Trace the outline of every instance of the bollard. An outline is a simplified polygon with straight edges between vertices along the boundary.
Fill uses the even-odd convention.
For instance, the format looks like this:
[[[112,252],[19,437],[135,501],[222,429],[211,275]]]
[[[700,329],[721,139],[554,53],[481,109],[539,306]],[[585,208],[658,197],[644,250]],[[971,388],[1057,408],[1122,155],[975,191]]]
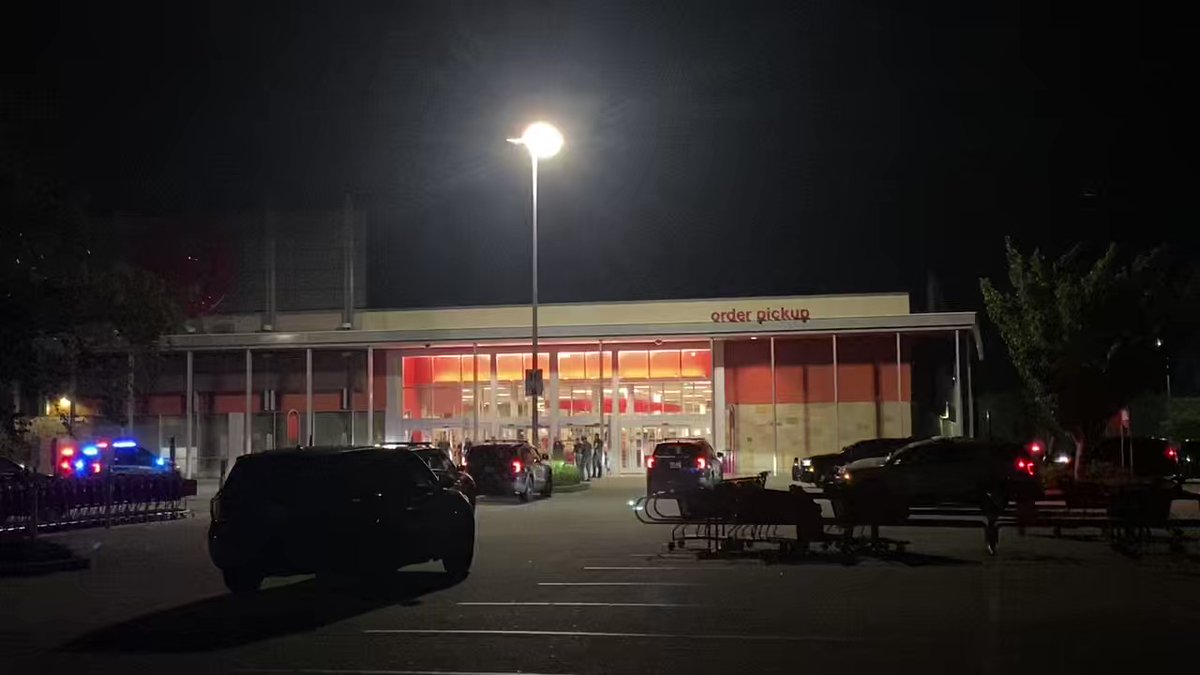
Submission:
[[[169,459],[172,466],[177,468],[176,461],[176,444],[175,437],[171,436],[169,439]]]

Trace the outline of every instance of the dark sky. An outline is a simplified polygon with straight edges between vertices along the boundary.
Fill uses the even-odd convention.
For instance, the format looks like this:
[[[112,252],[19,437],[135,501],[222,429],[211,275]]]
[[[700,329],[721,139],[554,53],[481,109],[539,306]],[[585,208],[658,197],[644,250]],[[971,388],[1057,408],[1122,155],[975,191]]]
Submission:
[[[158,214],[337,207],[349,192],[371,220],[371,304],[383,306],[521,302],[528,299],[528,159],[503,141],[536,117],[553,121],[564,131],[568,146],[542,170],[542,296],[546,301],[923,289],[927,269],[935,272],[952,306],[976,306],[978,274],[997,271],[1004,235],[1055,250],[1070,242],[1119,240],[1134,248],[1164,241],[1194,252],[1197,218],[1196,23],[1139,9],[1040,2],[659,2],[588,2],[167,2],[41,3],[31,8],[5,66],[7,83],[41,94],[52,110],[52,133],[32,136],[51,150],[62,183],[100,218],[114,212]]]

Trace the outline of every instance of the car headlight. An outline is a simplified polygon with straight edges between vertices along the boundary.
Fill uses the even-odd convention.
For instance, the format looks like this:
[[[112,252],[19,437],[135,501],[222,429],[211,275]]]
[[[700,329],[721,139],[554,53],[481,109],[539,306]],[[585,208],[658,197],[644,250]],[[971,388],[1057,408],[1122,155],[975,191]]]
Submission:
[[[801,466],[804,467],[808,468],[812,466],[812,460],[807,458],[801,460]]]
[[[841,478],[845,481],[850,481],[852,476],[851,477],[851,472],[847,471],[843,471],[841,474]]]

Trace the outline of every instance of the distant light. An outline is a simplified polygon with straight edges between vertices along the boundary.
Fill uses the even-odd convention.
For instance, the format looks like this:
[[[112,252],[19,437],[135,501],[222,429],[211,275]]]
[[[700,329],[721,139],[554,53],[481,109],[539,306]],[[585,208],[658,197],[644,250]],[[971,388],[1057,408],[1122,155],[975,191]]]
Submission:
[[[64,408],[70,407],[71,403],[70,399],[63,395],[58,401],[58,406]]]
[[[1068,455],[1060,454],[1054,458],[1055,463],[1062,464],[1066,464],[1070,463],[1071,459]]]
[[[109,446],[108,442],[104,441],[103,441],[96,443],[96,446],[100,448],[108,448]]]
[[[92,471],[95,475],[101,472],[101,464],[97,462],[96,462],[92,464]]]
[[[99,451],[96,445],[89,445],[82,448],[82,454],[89,457],[97,455]]]
[[[1155,347],[1160,349],[1163,345],[1163,340],[1160,338],[1156,338],[1155,341]]]
[[[69,457],[75,455],[75,448],[68,446],[64,447],[60,450],[60,454],[65,457]]]
[[[75,461],[74,466],[77,470],[81,470],[84,468],[85,464],[83,460],[79,459]]]
[[[156,465],[160,466],[164,466],[165,464],[165,459],[160,457],[156,459]]]
[[[120,440],[112,443],[112,448],[129,448],[136,447],[136,441],[130,440]]]
[[[530,151],[531,155],[538,159],[546,159],[555,156],[561,149],[564,143],[563,135],[552,125],[546,122],[538,121],[528,126],[520,138],[507,140],[511,143],[523,145]]]

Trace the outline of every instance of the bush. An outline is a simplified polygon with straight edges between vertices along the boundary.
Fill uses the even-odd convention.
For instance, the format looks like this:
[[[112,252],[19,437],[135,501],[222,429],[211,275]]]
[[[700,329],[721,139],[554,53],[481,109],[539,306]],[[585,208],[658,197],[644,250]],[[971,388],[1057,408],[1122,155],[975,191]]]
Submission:
[[[556,460],[551,463],[553,481],[556,486],[568,486],[578,484],[582,481],[582,476],[578,467],[561,460]]]

